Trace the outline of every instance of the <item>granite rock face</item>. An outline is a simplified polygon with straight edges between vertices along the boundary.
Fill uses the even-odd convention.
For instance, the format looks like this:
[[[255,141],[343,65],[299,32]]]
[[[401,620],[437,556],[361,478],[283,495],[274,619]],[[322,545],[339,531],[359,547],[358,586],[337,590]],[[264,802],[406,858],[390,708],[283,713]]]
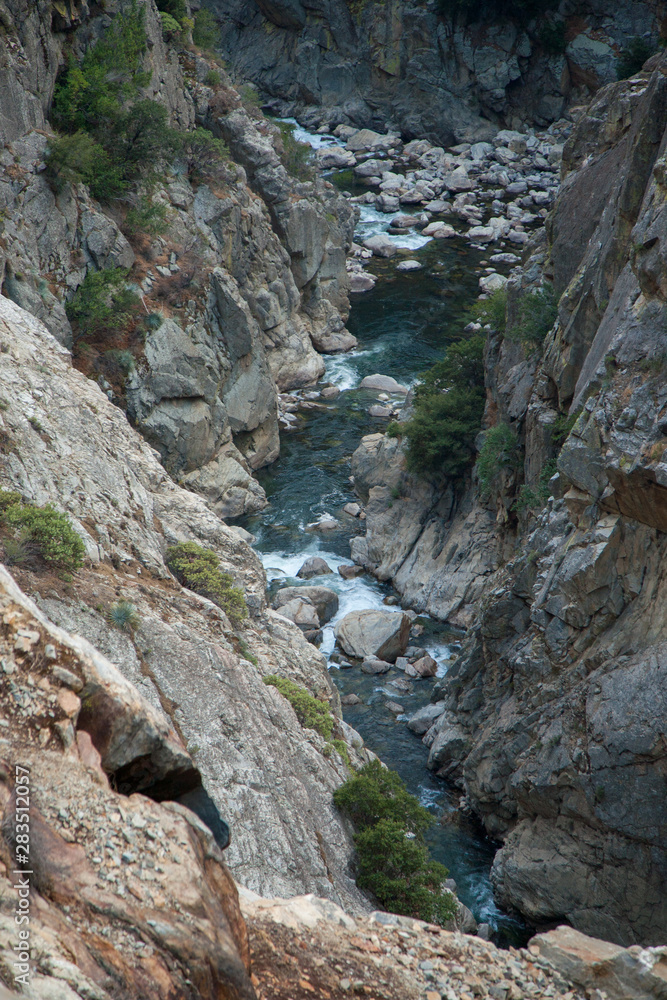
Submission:
[[[241,883],[266,895],[314,891],[358,912],[368,908],[349,871],[353,845],[332,801],[332,792],[347,776],[347,767],[337,753],[326,756],[325,742],[315,731],[302,728],[288,702],[262,679],[270,673],[287,677],[330,703],[338,736],[347,737],[322,655],[304,639],[299,628],[266,607],[266,578],[257,556],[235,531],[225,525],[201,497],[173,483],[151,448],[96,384],[71,367],[69,355],[37,320],[4,297],[0,297],[0,338],[8,349],[0,353],[0,383],[8,404],[1,414],[3,448],[0,483],[38,504],[53,502],[67,514],[86,546],[86,565],[67,585],[56,576],[15,565],[14,573],[52,623],[86,640],[128,680],[162,721],[142,736],[141,761],[158,744],[171,773],[195,769],[213,803],[232,828],[232,842],[226,856],[232,874]],[[216,552],[222,566],[244,590],[250,616],[234,628],[219,606],[177,585],[164,563],[167,545],[192,540]],[[122,789],[151,793],[145,772],[153,773],[153,784],[179,783],[159,776],[154,767],[114,758],[114,770],[123,775]],[[133,604],[139,621],[130,633],[112,627],[107,613],[121,598]],[[97,742],[109,729],[87,718],[116,718],[100,694],[94,711],[82,713],[81,723]],[[350,757],[359,764],[370,757],[355,733]],[[178,734],[176,750],[150,733],[162,733],[161,726]],[[113,746],[129,743],[118,736]]]
[[[65,347],[72,348],[72,328],[64,307],[88,273],[114,267],[131,268],[130,279],[142,294],[143,309],[157,320],[117,401],[160,454],[165,467],[190,489],[203,495],[221,516],[232,518],[261,510],[267,500],[251,472],[275,460],[280,451],[277,392],[312,384],[325,370],[319,351],[349,350],[356,342],[344,327],[349,308],[345,255],[352,238],[354,211],[324,180],[301,184],[285,170],[274,148],[281,148],[279,131],[259,114],[251,119],[224,73],[214,89],[204,83],[212,67],[198,55],[185,59],[165,41],[154,0],[143,1],[147,41],[145,68],[151,78],[142,96],[165,105],[172,125],[184,132],[203,125],[228,138],[233,157],[212,176],[190,176],[178,164],[158,179],[151,198],[165,213],[163,233],[152,237],[131,232],[122,210],[96,203],[83,184],[67,184],[56,196],[48,181],[43,162],[51,133],[48,118],[56,77],[70,50],[80,58],[122,8],[121,0],[110,0],[102,15],[83,3],[60,4],[67,17],[49,3],[28,5],[8,0],[2,42],[4,73],[0,194],[3,219],[0,277],[3,294],[40,319]],[[260,170],[250,154],[258,150],[271,161]],[[112,391],[101,375],[103,389]]]
[[[282,112],[310,117],[314,123],[342,123],[384,131],[388,125],[410,138],[427,138],[442,145],[483,140],[493,133],[490,121],[516,128],[527,121],[547,124],[560,116],[568,103],[584,100],[599,87],[615,79],[617,60],[629,37],[649,37],[657,45],[659,29],[658,10],[649,4],[622,4],[611,19],[602,0],[590,0],[575,11],[564,11],[561,40],[550,46],[543,41],[549,33],[558,32],[551,19],[537,19],[526,26],[508,18],[458,20],[433,6],[402,2],[368,3],[353,9],[343,0],[270,1],[249,8],[239,0],[215,0],[214,8],[222,23],[224,53],[236,70],[255,82]]]

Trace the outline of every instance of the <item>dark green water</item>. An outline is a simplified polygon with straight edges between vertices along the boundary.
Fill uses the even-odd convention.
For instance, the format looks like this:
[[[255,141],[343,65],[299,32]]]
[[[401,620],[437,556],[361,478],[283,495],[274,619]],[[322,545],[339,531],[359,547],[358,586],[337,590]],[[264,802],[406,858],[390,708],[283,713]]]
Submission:
[[[350,482],[350,457],[364,434],[384,429],[387,421],[371,419],[367,411],[378,394],[356,388],[365,374],[388,374],[407,385],[439,358],[450,341],[460,335],[465,309],[476,299],[482,254],[458,240],[432,241],[420,249],[400,254],[420,261],[425,269],[405,274],[395,271],[396,260],[371,262],[369,269],[380,277],[373,291],[354,297],[348,327],[359,340],[359,349],[347,355],[328,357],[326,380],[331,380],[343,390],[326,408],[300,415],[297,430],[282,435],[281,459],[258,475],[271,504],[265,512],[243,523],[257,538],[256,545],[273,586],[301,582],[294,577],[305,558],[318,553],[334,568],[349,560],[349,538],[364,525],[341,512],[344,504],[355,498]],[[427,838],[434,857],[448,867],[464,903],[470,907],[478,920],[491,923],[499,940],[512,943],[525,940],[522,925],[496,908],[488,875],[495,848],[475,825],[456,810],[460,794],[426,770],[427,748],[406,727],[404,718],[429,701],[433,681],[415,681],[409,694],[391,687],[391,680],[404,677],[397,669],[380,678],[363,675],[358,667],[343,670],[330,661],[331,676],[343,694],[355,692],[363,701],[345,710],[345,720],[362,734],[367,746],[402,776],[412,793],[434,812],[434,824]],[[341,603],[338,618],[354,609],[379,607],[392,590],[368,575],[348,582],[335,573],[315,581],[337,589]],[[425,630],[420,640],[443,665],[438,674],[446,672],[446,657],[461,637],[434,620],[420,618]],[[305,533],[304,526],[326,512],[340,519],[342,530],[321,534]],[[333,622],[324,629],[323,652],[329,655],[334,649]],[[398,720],[385,706],[388,699],[400,703],[406,711]]]

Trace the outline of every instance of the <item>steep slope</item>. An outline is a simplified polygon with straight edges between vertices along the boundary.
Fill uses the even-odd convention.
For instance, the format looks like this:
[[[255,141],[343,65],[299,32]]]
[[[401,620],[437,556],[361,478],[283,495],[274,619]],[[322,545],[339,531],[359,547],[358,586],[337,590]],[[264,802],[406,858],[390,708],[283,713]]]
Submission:
[[[635,36],[656,48],[661,26],[659,9],[649,3],[617,5],[612,18],[601,0],[546,11],[542,6],[500,4],[484,6],[481,14],[472,3],[344,0],[259,0],[249,4],[236,0],[213,0],[211,5],[223,22],[223,49],[233,68],[254,82],[281,108],[310,122],[345,123],[384,130],[389,125],[411,138],[426,138],[441,145],[487,138],[493,121],[516,129],[527,122],[545,124],[558,118],[568,104],[586,99],[600,86],[615,79],[618,56]]]

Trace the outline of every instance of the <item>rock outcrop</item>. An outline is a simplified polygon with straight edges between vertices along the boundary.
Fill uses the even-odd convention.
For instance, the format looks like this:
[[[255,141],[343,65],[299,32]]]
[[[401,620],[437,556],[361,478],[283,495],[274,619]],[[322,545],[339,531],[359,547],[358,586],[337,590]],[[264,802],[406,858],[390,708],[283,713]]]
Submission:
[[[157,178],[150,197],[165,215],[159,236],[131,230],[126,207],[104,207],[93,200],[84,184],[67,184],[55,194],[43,164],[51,133],[48,119],[56,78],[70,48],[78,58],[100,37],[124,4],[111,0],[103,15],[92,15],[86,4],[60,5],[73,12],[65,19],[48,4],[34,4],[24,17],[23,4],[8,0],[3,37],[7,77],[0,132],[4,144],[0,198],[3,214],[0,280],[4,294],[42,320],[63,345],[74,349],[76,364],[97,378],[159,452],[166,468],[188,488],[203,495],[222,517],[236,517],[261,510],[267,499],[251,472],[273,461],[279,453],[277,392],[313,383],[325,370],[319,352],[348,349],[356,343],[343,326],[349,307],[345,253],[352,240],[353,210],[324,180],[300,185],[285,169],[273,147],[280,144],[279,131],[258,113],[252,119],[224,73],[194,51],[178,50],[165,41],[154,0],[143,1],[147,42],[145,68],[151,79],[141,95],[166,106],[171,124],[184,133],[201,124],[228,138],[234,159],[194,175],[181,161]],[[146,338],[121,386],[106,382],[104,357],[74,338],[65,307],[87,274],[114,267],[131,269],[129,278],[141,295],[141,312],[149,322]],[[262,170],[251,157],[259,152]]]
[[[268,674],[284,675],[331,702],[334,715],[339,711],[322,657],[302,636],[298,628],[266,607],[266,579],[255,552],[216,516],[201,497],[174,484],[150,447],[96,384],[71,367],[69,355],[37,320],[4,297],[0,297],[0,383],[3,395],[0,482],[36,504],[56,503],[68,516],[86,545],[86,565],[69,583],[19,561],[12,567],[17,579],[54,624],[83,637],[112,662],[158,712],[165,712],[193,759],[209,796],[234,833],[226,858],[234,877],[251,889],[270,895],[314,891],[359,912],[368,906],[348,873],[353,848],[330,795],[348,773],[338,753],[326,757],[324,740],[313,730],[303,729],[286,699],[261,679]],[[164,563],[167,545],[192,540],[212,550],[244,591],[250,617],[234,628],[218,605],[177,585]],[[108,612],[121,599],[131,602],[138,620],[132,631],[123,632],[111,625]],[[135,790],[143,772],[125,760],[117,764],[127,793]],[[366,760],[366,750],[349,749],[353,760]]]
[[[651,4],[621,5],[612,18],[601,0],[592,0],[574,9],[526,20],[487,13],[478,22],[469,7],[459,18],[452,7],[396,1],[353,3],[337,0],[325,4],[287,0],[261,0],[250,8],[239,0],[215,0],[213,6],[222,23],[224,53],[236,70],[255,82],[283,112],[296,113],[309,123],[350,124],[385,131],[388,125],[410,138],[429,139],[443,145],[485,139],[494,133],[490,122],[500,122],[514,128],[527,121],[545,124],[559,117],[568,103],[585,100],[596,88],[615,79],[618,58],[632,37],[650,38],[657,49],[660,14]]]

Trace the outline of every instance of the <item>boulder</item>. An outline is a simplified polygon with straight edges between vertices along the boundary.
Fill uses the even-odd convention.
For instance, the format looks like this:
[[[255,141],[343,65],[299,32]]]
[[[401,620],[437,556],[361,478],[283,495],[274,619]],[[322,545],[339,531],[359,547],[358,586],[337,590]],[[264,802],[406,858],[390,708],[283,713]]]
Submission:
[[[393,257],[397,252],[397,248],[389,237],[381,235],[375,235],[363,241],[363,245],[376,256],[386,258]]]
[[[316,151],[316,154],[319,166],[324,169],[332,169],[330,168],[342,169],[356,165],[356,158],[351,151],[336,146],[334,147],[323,147]]]
[[[371,609],[350,612],[336,625],[335,632],[336,639],[342,648],[348,655],[363,659],[376,658],[394,662],[398,656],[403,654],[407,646],[410,628],[410,619],[406,614]]]
[[[359,164],[354,168],[354,172],[357,177],[367,178],[368,177],[379,177],[382,173],[385,167],[384,161],[374,159],[370,159]]]
[[[410,717],[407,724],[408,728],[417,735],[424,735],[433,724],[442,714],[444,710],[444,703],[443,701],[427,705],[420,709]]]
[[[419,270],[423,268],[423,265],[419,262],[415,260],[406,260],[400,262],[396,267],[396,271],[406,272]]]
[[[324,532],[336,530],[340,527],[340,523],[337,519],[330,515],[324,514],[321,518],[314,522],[307,524],[304,529],[307,532]]]
[[[396,702],[392,701],[385,702],[385,707],[391,712],[395,715],[403,714],[405,707]]]
[[[360,388],[377,390],[392,393],[406,395],[409,390],[391,377],[377,374],[364,377],[360,384]]]
[[[371,290],[374,286],[377,280],[374,276],[364,272],[353,272],[350,276],[350,293],[360,293]]]
[[[482,291],[486,293],[492,293],[501,289],[506,285],[508,278],[495,272],[479,279],[479,286]]]
[[[274,607],[278,610],[295,600],[303,600],[313,605],[317,613],[319,624],[325,624],[330,621],[338,611],[339,603],[338,595],[332,589],[322,586],[282,587],[276,594],[274,600]]]
[[[414,662],[412,665],[417,674],[422,677],[431,677],[435,676],[437,669],[437,661],[427,654]]]
[[[333,572],[324,559],[320,557],[314,556],[306,560],[297,572],[297,577],[304,579],[308,579],[316,576],[332,574]]]
[[[338,567],[338,573],[345,579],[353,579],[364,574],[365,570],[362,566],[354,565],[342,565]]]
[[[361,666],[362,672],[369,674],[381,674],[385,673],[390,669],[391,665],[389,662],[381,659],[373,658],[369,658],[364,660]]]
[[[320,624],[317,612],[313,604],[305,598],[293,598],[277,608],[277,612],[296,624],[305,634],[319,629]]]

